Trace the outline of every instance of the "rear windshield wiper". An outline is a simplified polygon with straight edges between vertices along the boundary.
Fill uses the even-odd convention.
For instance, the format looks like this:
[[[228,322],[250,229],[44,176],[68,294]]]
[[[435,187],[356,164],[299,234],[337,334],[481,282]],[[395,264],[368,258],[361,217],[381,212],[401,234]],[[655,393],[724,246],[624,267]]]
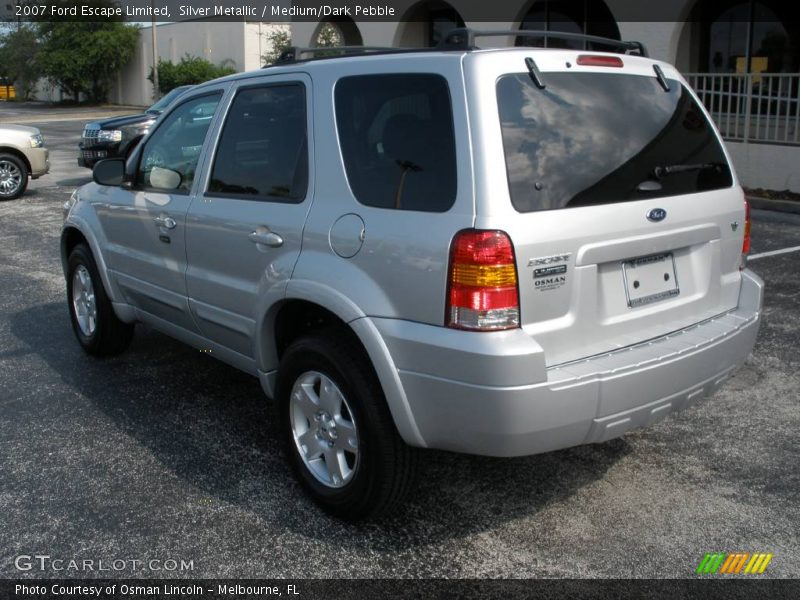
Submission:
[[[532,58],[528,57],[524,61],[529,72],[529,74],[534,84],[540,89],[545,89],[546,87],[541,74],[535,62]]]
[[[656,178],[660,178],[678,173],[690,172],[691,171],[714,170],[721,172],[723,166],[719,163],[699,163],[695,164],[680,164],[661,166],[656,166],[653,172]]]
[[[661,69],[659,65],[655,64],[654,63],[653,68],[658,82],[664,90],[664,91],[669,92],[671,88],[662,69]]]

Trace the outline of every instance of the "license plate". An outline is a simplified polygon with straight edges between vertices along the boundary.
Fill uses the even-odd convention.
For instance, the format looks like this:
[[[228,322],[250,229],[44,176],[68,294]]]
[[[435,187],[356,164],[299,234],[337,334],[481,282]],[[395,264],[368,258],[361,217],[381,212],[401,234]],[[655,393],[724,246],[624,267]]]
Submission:
[[[623,262],[623,276],[628,304],[631,308],[648,304],[676,296],[680,293],[674,259],[672,253],[666,253],[641,257]]]

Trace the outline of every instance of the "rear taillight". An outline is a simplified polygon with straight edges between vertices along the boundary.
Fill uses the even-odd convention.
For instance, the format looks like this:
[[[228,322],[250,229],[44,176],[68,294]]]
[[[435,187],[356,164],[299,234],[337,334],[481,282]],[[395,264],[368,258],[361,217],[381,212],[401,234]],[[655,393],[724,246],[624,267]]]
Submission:
[[[742,248],[742,257],[740,265],[740,269],[744,269],[747,264],[747,257],[750,252],[751,244],[751,223],[750,206],[746,199],[744,202],[745,212],[743,245]]]
[[[592,66],[607,67],[622,68],[624,64],[621,58],[614,56],[592,55],[579,55],[576,61],[578,65],[585,66]]]
[[[446,322],[449,327],[472,330],[487,331],[501,330],[519,327],[520,319],[517,273],[513,246],[507,234],[501,231],[465,230],[457,233],[452,242],[448,281]]]

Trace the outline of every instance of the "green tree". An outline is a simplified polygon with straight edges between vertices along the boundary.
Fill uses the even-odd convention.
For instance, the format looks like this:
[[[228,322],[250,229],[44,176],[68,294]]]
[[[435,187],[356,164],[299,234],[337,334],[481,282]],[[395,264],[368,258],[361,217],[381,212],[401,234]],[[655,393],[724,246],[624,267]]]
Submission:
[[[177,64],[159,59],[158,63],[159,83],[159,91],[162,96],[178,86],[198,84],[213,79],[236,73],[231,60],[224,61],[219,65],[215,65],[207,60],[186,54]],[[152,67],[148,79],[153,82],[153,72]]]
[[[105,100],[114,77],[133,57],[139,37],[138,27],[115,21],[93,22],[84,21],[72,22],[40,22],[36,25],[42,41],[39,59],[43,74],[55,84],[68,91],[77,101],[81,93],[85,93],[91,102],[101,102]]]
[[[292,46],[290,31],[283,29],[276,29],[265,36],[272,50],[261,56],[265,66],[276,62],[282,53]],[[338,47],[344,45],[345,41],[344,35],[339,26],[335,22],[328,21],[323,24],[311,44],[317,48]],[[340,53],[332,50],[331,52],[323,51],[313,54],[317,57],[331,55],[337,55]]]
[[[335,47],[344,45],[344,36],[340,28],[333,22],[328,21],[323,24],[312,44],[316,47]]]
[[[277,28],[265,36],[271,50],[261,57],[265,65],[269,65],[275,63],[283,52],[292,46],[291,34],[289,30],[281,28]]]
[[[38,60],[39,42],[36,32],[31,26],[23,25],[7,32],[0,42],[0,79],[5,80],[6,84],[15,86],[17,98],[21,100],[30,99],[37,81],[42,74]]]
[[[344,36],[338,25],[330,21],[326,21],[321,27],[315,38],[312,42],[312,45],[317,48],[331,48],[344,46]],[[340,51],[319,51],[314,53],[314,57],[336,56],[340,55]]]

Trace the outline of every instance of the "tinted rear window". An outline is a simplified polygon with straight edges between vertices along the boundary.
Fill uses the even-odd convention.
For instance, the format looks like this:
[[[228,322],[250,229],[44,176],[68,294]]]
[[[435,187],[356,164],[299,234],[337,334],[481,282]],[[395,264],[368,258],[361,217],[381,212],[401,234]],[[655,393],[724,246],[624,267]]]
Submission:
[[[434,212],[444,212],[453,205],[456,195],[456,163],[451,102],[447,82],[442,76],[430,74],[399,74],[344,77],[337,83],[335,93],[336,117],[340,144],[350,187],[359,203],[375,207]]]
[[[546,89],[538,89],[526,73],[505,75],[497,81],[497,94],[511,199],[517,211],[525,212],[671,196],[731,187],[732,177],[722,149],[709,123],[687,90],[677,81],[669,80],[670,91],[663,90],[655,77],[593,73],[543,73]],[[682,166],[665,174],[663,167]]]

